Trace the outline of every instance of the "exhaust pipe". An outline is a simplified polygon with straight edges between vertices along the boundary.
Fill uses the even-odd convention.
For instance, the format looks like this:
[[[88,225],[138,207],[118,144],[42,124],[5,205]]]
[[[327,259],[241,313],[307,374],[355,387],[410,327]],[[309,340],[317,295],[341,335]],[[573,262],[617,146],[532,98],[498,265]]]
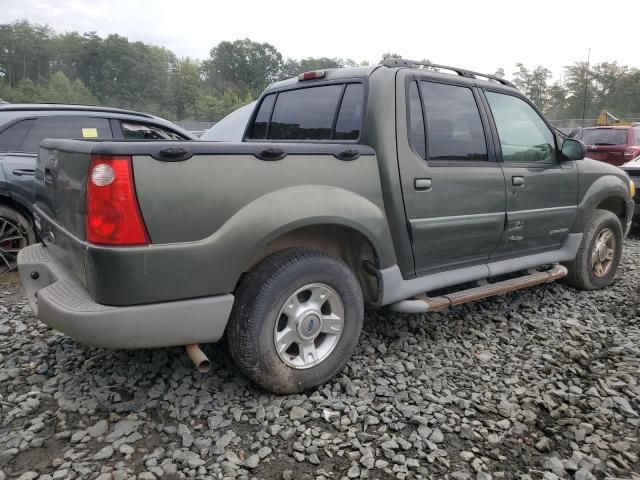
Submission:
[[[191,344],[185,346],[186,351],[189,357],[197,368],[199,372],[204,373],[208,372],[211,365],[210,361],[206,355],[197,344]]]

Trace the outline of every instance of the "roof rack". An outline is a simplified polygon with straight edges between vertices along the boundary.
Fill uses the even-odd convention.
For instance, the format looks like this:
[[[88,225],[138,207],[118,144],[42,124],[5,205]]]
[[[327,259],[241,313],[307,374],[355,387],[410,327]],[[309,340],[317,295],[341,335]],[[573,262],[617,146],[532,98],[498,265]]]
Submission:
[[[104,107],[92,105],[80,104],[46,103],[32,103],[28,104],[24,103],[8,103],[0,103],[0,110],[4,111],[8,110],[13,111],[24,111],[45,110],[49,110],[53,111],[58,110],[82,110],[104,113],[113,113],[126,114],[145,117],[148,118],[154,118],[154,116],[147,113],[130,110],[111,107]]]
[[[513,83],[505,79],[492,75],[472,71],[456,67],[449,66],[422,61],[416,61],[399,58],[388,58],[382,61],[382,65],[388,67],[407,67],[412,68],[420,66],[438,69],[443,69],[451,71],[465,78],[477,79],[478,77],[487,79],[513,88],[517,88]]]

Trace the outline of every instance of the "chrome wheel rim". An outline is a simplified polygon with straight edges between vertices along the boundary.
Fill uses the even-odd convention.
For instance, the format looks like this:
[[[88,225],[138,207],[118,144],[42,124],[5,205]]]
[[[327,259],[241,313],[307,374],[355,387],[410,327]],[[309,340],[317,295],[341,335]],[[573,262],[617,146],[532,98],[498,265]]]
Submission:
[[[296,369],[305,369],[313,367],[319,364],[329,356],[335,348],[342,334],[344,326],[344,306],[342,300],[334,289],[322,283],[315,283],[304,286],[289,296],[279,312],[274,329],[274,343],[279,357],[287,365]]]
[[[6,272],[15,269],[17,265],[17,255],[20,250],[26,246],[28,242],[22,227],[19,223],[11,219],[0,217],[0,272]]]
[[[591,258],[591,266],[593,274],[597,277],[601,278],[606,276],[610,271],[614,262],[616,243],[614,232],[609,228],[604,228],[597,236],[593,248]]]

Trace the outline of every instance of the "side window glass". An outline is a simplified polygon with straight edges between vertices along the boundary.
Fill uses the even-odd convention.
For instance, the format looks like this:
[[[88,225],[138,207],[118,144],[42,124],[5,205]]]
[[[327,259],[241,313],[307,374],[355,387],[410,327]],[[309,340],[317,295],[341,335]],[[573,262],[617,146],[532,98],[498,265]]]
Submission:
[[[276,96],[274,93],[264,98],[256,115],[255,119],[248,137],[252,139],[265,139],[267,135],[268,126]]]
[[[0,133],[0,152],[10,152],[21,151],[21,147],[27,135],[35,122],[35,119],[28,119],[17,122],[1,132]]]
[[[535,110],[523,100],[514,96],[491,92],[487,92],[486,96],[497,128],[504,162],[523,163],[555,163],[557,154],[553,134]]]
[[[38,118],[26,138],[21,150],[30,153],[38,153],[40,141],[45,138],[72,139],[94,138],[105,139],[113,139],[108,119],[93,117],[61,116],[47,116]]]
[[[363,115],[364,104],[363,89],[362,84],[351,84],[347,85],[342,100],[335,128],[334,139],[339,140],[357,140],[360,135],[360,131]]]
[[[482,122],[476,101],[470,88],[429,82],[420,82],[422,96],[426,121],[427,139],[427,151],[429,160],[441,160],[484,161],[488,160],[486,141]]]
[[[417,153],[424,159],[426,159],[426,144],[423,112],[417,85],[417,82],[411,82],[409,89],[408,107],[409,115],[409,139],[411,144]]]
[[[330,140],[333,121],[343,87],[342,85],[329,85],[319,87],[305,88],[282,92],[278,95],[271,120],[268,136],[269,139],[304,140]]]
[[[186,140],[186,138],[176,132],[164,128],[156,125],[125,121],[121,122],[124,139],[133,140]]]

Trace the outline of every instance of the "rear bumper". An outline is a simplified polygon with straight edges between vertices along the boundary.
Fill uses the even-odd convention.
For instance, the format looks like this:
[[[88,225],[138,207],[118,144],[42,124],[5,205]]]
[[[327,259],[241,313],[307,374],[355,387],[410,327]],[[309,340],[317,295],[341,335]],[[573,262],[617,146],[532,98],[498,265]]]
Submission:
[[[18,254],[18,265],[23,285],[35,316],[48,325],[88,345],[113,348],[149,348],[215,342],[222,337],[235,299],[231,294],[153,304],[130,306],[109,306],[95,303],[89,295],[47,251],[40,243],[25,248]]]

